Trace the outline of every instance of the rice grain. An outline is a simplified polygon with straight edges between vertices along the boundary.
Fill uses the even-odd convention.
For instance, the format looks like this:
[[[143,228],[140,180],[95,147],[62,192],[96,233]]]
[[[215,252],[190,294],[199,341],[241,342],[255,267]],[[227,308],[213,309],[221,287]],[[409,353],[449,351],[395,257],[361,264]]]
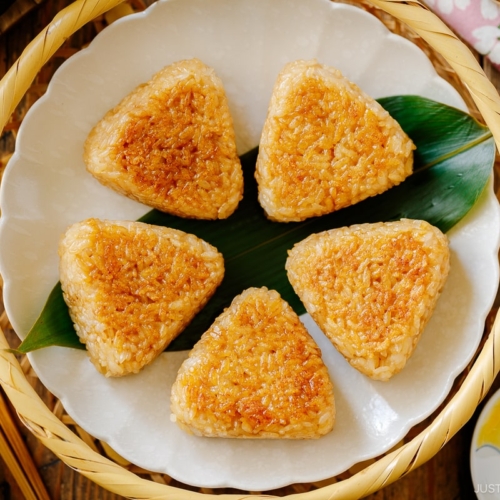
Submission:
[[[148,82],[139,86],[104,116],[91,131],[84,145],[84,158],[88,171],[103,184],[133,199],[162,211],[186,218],[215,219],[226,218],[233,213],[242,197],[243,181],[241,166],[237,154],[232,120],[222,83],[213,70],[196,59],[176,62],[162,69]]]
[[[287,438],[302,439],[317,438],[329,432],[333,427],[335,415],[333,390],[328,371],[321,358],[321,351],[291,308],[276,291],[260,288],[249,288],[234,299],[232,303],[203,335],[181,367],[171,393],[172,420],[189,433],[211,437],[252,438]]]
[[[260,203],[270,219],[283,222],[301,220],[330,213],[381,193],[403,181],[412,172],[414,145],[395,120],[373,99],[344,77],[339,70],[311,61],[296,61],[286,65],[277,78],[262,133],[256,170]]]
[[[59,248],[60,262],[60,278],[63,294],[80,340],[85,344],[91,360],[98,370],[106,376],[121,376],[139,371],[154,360],[187,325],[213,294],[223,278],[224,266],[222,255],[212,246],[195,236],[177,230],[135,222],[89,219],[71,226],[62,237]]]
[[[314,320],[334,345],[356,369],[376,380],[387,380],[402,369],[413,352],[428,320],[432,314],[449,272],[449,256],[448,239],[441,231],[424,221],[403,219],[395,222],[355,225],[314,234],[297,244],[289,253],[286,266],[290,282]]]

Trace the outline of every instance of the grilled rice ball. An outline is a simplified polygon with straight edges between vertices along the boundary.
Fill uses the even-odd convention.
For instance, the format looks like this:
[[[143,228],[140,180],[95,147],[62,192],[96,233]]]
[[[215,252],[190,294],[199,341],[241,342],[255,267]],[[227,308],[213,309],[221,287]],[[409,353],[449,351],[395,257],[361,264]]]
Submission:
[[[296,61],[286,65],[276,81],[262,133],[256,170],[260,203],[270,219],[283,222],[303,220],[310,217],[323,215],[359,202],[368,197],[379,194],[400,183],[412,172],[414,145],[395,120],[374,100],[345,78],[339,70],[311,61]]]
[[[182,217],[206,219],[224,219],[233,213],[242,197],[243,181],[241,166],[236,149],[233,124],[222,83],[213,70],[196,59],[177,62],[164,68],[147,83],[139,86],[104,117],[91,131],[84,145],[84,159],[88,170],[103,184],[133,199],[162,211]]]
[[[212,295],[222,280],[224,272],[223,257],[214,247],[193,235],[172,229],[135,222],[89,219],[71,226],[62,237],[59,247],[60,263],[60,278],[63,294],[80,340],[85,344],[91,361],[103,375],[116,377],[138,372],[157,357],[165,348],[187,325]]]
[[[294,438],[299,439],[318,438],[332,430],[335,417],[335,408],[332,384],[327,369],[322,360],[320,350],[295,313],[276,291],[263,288],[250,288],[235,298],[230,306],[223,312],[195,346],[181,367],[171,392],[172,420],[189,433],[202,436],[236,438]]]
[[[289,280],[310,314],[321,329],[352,366],[373,379],[386,381],[403,368],[414,350],[428,320],[432,314],[449,272],[449,250],[447,237],[438,229],[423,221],[404,219],[394,222],[356,225],[314,234],[299,243],[290,251],[286,264]]]

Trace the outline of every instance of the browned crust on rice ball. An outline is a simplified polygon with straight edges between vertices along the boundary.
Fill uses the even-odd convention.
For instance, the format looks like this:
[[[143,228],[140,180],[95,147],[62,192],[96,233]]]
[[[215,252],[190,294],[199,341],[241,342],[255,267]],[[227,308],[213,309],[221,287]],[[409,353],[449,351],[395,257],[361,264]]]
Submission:
[[[84,145],[84,159],[88,170],[103,184],[133,199],[162,211],[183,217],[206,219],[226,219],[236,208],[243,194],[243,176],[236,148],[233,124],[222,83],[213,70],[196,59],[176,62],[162,69],[147,83],[139,86],[110,111],[104,117],[91,131]]]
[[[244,438],[317,438],[329,432],[333,427],[335,415],[333,390],[328,371],[321,358],[321,351],[291,308],[277,292],[263,288],[250,288],[235,298],[230,307],[223,312],[195,346],[181,367],[172,389],[171,400],[172,419],[187,432],[202,436]]]
[[[395,120],[374,100],[345,78],[339,70],[311,61],[296,61],[286,65],[278,77],[273,92],[260,143],[256,172],[259,189],[259,200],[269,218],[279,221],[300,221],[310,217],[327,214],[381,193],[403,181],[412,172],[414,145]]]
[[[316,323],[354,368],[374,379],[387,380],[402,369],[413,352],[428,320],[432,314],[449,272],[449,250],[447,237],[438,229],[423,221],[404,219],[396,222],[355,225],[312,235],[296,245],[290,252],[286,265],[290,282]]]
[[[222,255],[212,246],[195,236],[177,230],[134,222],[89,219],[71,226],[62,237],[59,248],[60,260],[60,278],[63,294],[80,340],[85,344],[91,360],[98,370],[107,376],[119,376],[137,372],[153,361],[186,326],[213,294],[223,278],[224,268]]]

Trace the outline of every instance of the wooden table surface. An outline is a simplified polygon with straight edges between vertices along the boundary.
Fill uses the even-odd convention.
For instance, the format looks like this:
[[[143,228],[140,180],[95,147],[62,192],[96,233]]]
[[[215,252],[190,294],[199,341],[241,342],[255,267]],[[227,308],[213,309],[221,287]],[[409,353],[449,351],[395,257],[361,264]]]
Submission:
[[[479,413],[486,402],[482,402],[473,417],[457,435],[431,460],[395,483],[368,497],[372,500],[434,500],[475,499],[474,489],[470,475],[469,456],[472,433]],[[52,18],[70,0],[18,0],[18,12],[0,10],[0,76],[12,65],[29,41],[45,27]],[[55,500],[115,500],[122,498],[104,490],[73,471],[39,443],[17,420],[18,426],[50,497]],[[58,64],[77,50],[85,41],[85,37],[90,37],[107,23],[104,18],[84,28],[69,40],[42,72],[33,86],[33,100],[44,92],[51,73]],[[9,470],[0,457],[0,500],[20,500],[24,497]],[[15,128],[19,124],[13,123],[0,139],[0,168],[14,147]],[[45,390],[33,375],[27,372],[49,407],[57,409],[57,400]],[[500,91],[500,76],[488,63],[478,56],[488,76]],[[427,427],[431,419],[428,419],[411,430],[409,437],[416,435]],[[17,337],[7,327],[7,334],[11,345],[15,345]],[[130,3],[136,8],[140,8],[144,0],[135,0]],[[500,388],[500,381],[498,377],[489,394]],[[292,491],[305,491],[308,485],[297,485]],[[6,327],[6,317],[0,319],[0,326]],[[0,313],[4,309],[0,303]],[[290,493],[281,491],[277,494]]]

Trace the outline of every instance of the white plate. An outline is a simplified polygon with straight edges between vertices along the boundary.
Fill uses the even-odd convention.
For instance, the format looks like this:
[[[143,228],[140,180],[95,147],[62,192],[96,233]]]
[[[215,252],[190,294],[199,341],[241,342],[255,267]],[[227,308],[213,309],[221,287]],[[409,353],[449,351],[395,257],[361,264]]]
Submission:
[[[500,500],[500,390],[497,390],[490,398],[481,413],[476,424],[471,444],[471,452],[470,456],[471,468],[474,490],[479,500]]]
[[[316,0],[172,0],[159,2],[144,13],[121,20],[102,32],[89,47],[66,62],[53,78],[48,91],[27,116],[18,137],[17,150],[4,177],[1,194],[0,267],[4,279],[5,307],[15,329],[23,338],[36,319],[58,277],[57,243],[60,235],[69,224],[89,217],[136,219],[149,209],[103,187],[86,172],[82,160],[82,144],[91,127],[127,93],[162,67],[179,59],[197,57],[215,68],[225,85],[234,118],[240,154],[257,145],[275,77],[286,62],[300,58],[313,58],[338,68],[373,97],[407,93],[418,94],[466,109],[457,92],[437,76],[427,57],[408,41],[390,33],[378,20],[357,8]],[[351,368],[307,318],[303,318],[322,349],[336,389],[337,422],[332,434],[315,441],[257,441],[196,438],[183,433],[169,419],[169,389],[184,353],[165,354],[139,375],[110,381],[98,374],[82,351],[51,347],[31,354],[30,359],[44,385],[62,401],[68,413],[89,433],[108,442],[117,452],[143,468],[166,473],[187,484],[209,487],[229,486],[249,490],[265,490],[296,482],[310,482],[336,475],[359,461],[375,456],[394,446],[412,426],[429,415],[446,396],[456,375],[465,367],[478,346],[484,321],[495,295],[498,279],[497,253],[500,219],[491,184],[468,216],[450,232],[453,269],[433,317],[405,370],[388,383],[372,382]]]

